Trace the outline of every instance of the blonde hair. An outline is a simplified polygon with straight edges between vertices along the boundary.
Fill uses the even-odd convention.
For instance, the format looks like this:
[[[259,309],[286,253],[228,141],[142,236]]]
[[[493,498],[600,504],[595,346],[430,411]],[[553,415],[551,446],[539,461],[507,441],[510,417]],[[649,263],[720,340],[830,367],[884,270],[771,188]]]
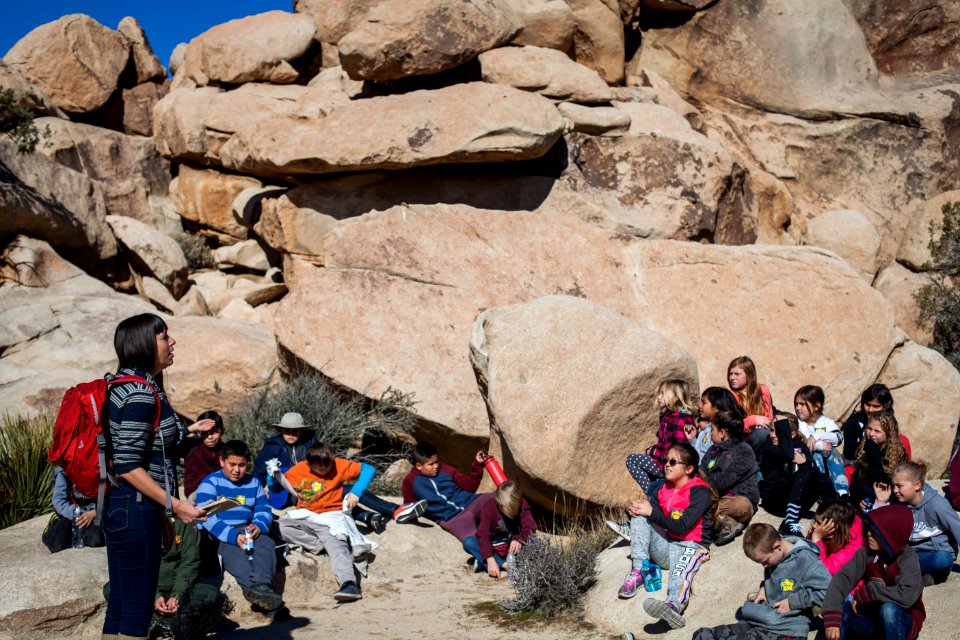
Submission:
[[[728,366],[727,372],[728,376],[731,370],[735,367],[741,368],[744,372],[746,377],[746,384],[744,388],[733,392],[748,415],[760,415],[763,411],[763,398],[757,378],[756,367],[754,363],[750,357],[745,355],[733,359]]]
[[[882,411],[867,416],[866,423],[877,422],[886,435],[885,452],[883,467],[886,474],[892,476],[893,471],[896,466],[907,459],[906,451],[900,437],[898,423],[892,412]],[[864,436],[861,440],[857,451],[856,466],[866,468],[865,444],[868,438]]]
[[[689,391],[689,385],[685,381],[677,379],[670,379],[662,382],[658,388],[658,393],[663,392],[665,399],[665,407],[659,410],[662,412],[667,411],[679,411],[684,410],[690,413],[694,411],[690,398]]]
[[[905,460],[896,465],[890,475],[892,478],[898,475],[903,475],[912,482],[919,482],[922,484],[926,481],[927,466],[921,461],[915,461]]]
[[[520,491],[512,481],[508,480],[498,486],[495,493],[495,500],[499,510],[506,517],[512,519],[518,517],[522,503],[522,496]]]

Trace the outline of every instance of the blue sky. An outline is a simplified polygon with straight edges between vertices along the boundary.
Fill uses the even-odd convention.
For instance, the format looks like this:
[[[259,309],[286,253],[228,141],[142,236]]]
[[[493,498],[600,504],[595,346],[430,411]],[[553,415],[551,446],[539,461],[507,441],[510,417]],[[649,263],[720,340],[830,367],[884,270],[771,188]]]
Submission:
[[[292,11],[293,0],[173,0],[137,2],[122,2],[115,0],[84,1],[48,0],[35,5],[30,1],[4,0],[3,16],[0,20],[0,54],[5,54],[17,41],[36,27],[68,14],[81,13],[89,15],[105,26],[115,29],[122,18],[131,15],[139,21],[162,64],[166,67],[173,48],[180,42],[186,42],[213,26],[233,19],[276,9]]]

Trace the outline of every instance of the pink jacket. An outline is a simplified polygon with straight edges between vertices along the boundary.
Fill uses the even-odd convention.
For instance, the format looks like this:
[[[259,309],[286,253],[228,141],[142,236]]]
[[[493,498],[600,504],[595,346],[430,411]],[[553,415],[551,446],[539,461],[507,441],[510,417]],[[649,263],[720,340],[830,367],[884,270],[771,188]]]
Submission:
[[[832,554],[827,556],[826,548],[824,542],[820,541],[816,543],[820,549],[820,558],[826,567],[831,576],[836,574],[839,569],[845,565],[863,545],[862,526],[860,518],[856,517],[851,528],[851,539],[847,544]]]

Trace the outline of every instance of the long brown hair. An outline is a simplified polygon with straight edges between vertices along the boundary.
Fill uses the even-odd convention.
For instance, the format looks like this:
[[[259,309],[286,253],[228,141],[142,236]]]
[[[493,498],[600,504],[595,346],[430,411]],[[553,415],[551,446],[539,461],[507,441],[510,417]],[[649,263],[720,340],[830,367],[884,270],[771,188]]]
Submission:
[[[710,484],[703,471],[699,466],[699,455],[694,447],[686,442],[672,444],[667,453],[671,451],[676,452],[682,464],[686,467],[692,466],[695,470],[695,476],[700,478],[706,485],[710,493],[712,501],[712,518],[711,522],[716,525],[718,516],[719,502],[719,496],[717,492]]]
[[[744,372],[746,376],[746,386],[741,390],[733,391],[739,402],[748,415],[760,415],[763,411],[763,398],[758,381],[755,364],[749,356],[744,355],[733,359],[728,366],[727,372],[728,376],[731,370],[735,367],[741,368]]]
[[[886,475],[892,475],[893,469],[901,462],[907,459],[907,454],[900,437],[897,419],[892,412],[882,411],[867,416],[866,425],[876,421],[887,436],[884,446],[885,453],[883,467]],[[864,435],[859,444],[855,463],[857,467],[866,468],[865,444],[868,438]]]
[[[848,544],[851,539],[851,529],[857,514],[852,506],[845,500],[833,500],[822,503],[815,513],[825,519],[833,520],[836,529],[828,539],[823,540],[827,555],[831,555]]]

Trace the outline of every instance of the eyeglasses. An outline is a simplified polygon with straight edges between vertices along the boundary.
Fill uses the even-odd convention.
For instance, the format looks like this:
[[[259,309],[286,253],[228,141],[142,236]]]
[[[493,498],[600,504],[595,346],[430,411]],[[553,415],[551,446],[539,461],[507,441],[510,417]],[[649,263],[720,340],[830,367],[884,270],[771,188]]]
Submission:
[[[683,465],[682,461],[675,459],[668,458],[665,462],[664,465],[666,467],[678,465]]]

